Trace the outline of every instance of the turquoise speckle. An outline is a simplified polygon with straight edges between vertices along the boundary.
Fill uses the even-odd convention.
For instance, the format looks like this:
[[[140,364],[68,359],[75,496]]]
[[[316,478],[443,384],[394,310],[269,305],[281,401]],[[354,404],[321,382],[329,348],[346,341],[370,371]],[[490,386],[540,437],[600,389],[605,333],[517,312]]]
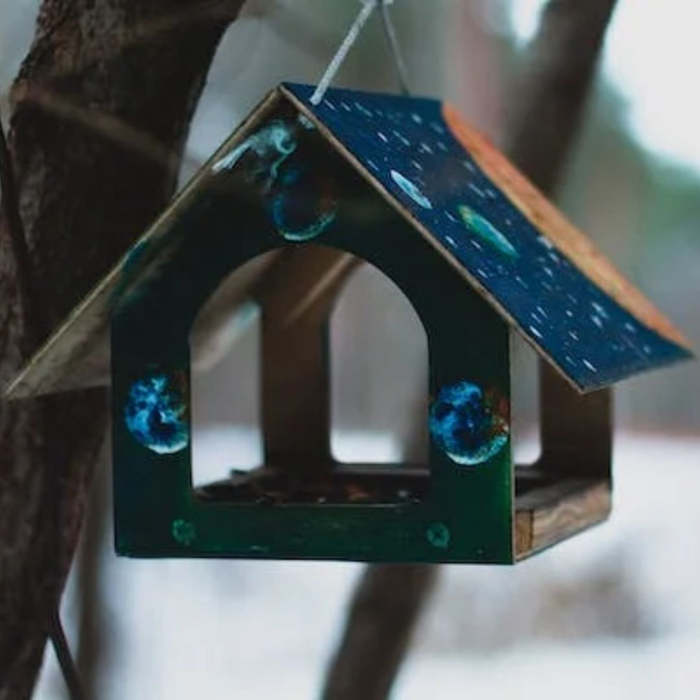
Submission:
[[[251,150],[258,158],[258,162],[251,173],[255,176],[266,175],[266,187],[270,187],[277,177],[279,168],[284,161],[295,151],[298,145],[291,126],[286,124],[279,120],[275,120],[249,137],[227,154],[214,163],[211,170],[215,173],[225,170],[232,170],[243,156]]]
[[[457,209],[464,224],[470,232],[476,235],[483,241],[489,244],[499,252],[508,257],[513,259],[518,257],[518,252],[511,242],[495,227],[486,219],[469,207],[465,205],[459,205]]]
[[[182,519],[177,519],[172,522],[171,531],[174,540],[180,544],[187,546],[191,545],[196,538],[196,528],[192,522]]]
[[[436,522],[429,525],[426,531],[426,537],[429,543],[433,546],[440,549],[446,549],[449,547],[450,539],[450,532],[448,527],[442,522]]]
[[[416,185],[396,170],[391,170],[390,173],[392,179],[401,189],[408,196],[416,203],[423,208],[428,209],[432,209],[432,204],[428,198],[424,195]]]

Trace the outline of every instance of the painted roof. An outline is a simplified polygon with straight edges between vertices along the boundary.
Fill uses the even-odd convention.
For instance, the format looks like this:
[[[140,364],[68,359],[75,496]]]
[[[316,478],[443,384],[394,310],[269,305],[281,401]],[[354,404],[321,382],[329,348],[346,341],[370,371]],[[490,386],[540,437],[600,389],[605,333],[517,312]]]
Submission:
[[[454,108],[437,100],[331,89],[317,107],[308,102],[313,86],[285,84],[300,109],[310,113],[329,133],[336,145],[346,152],[385,193],[400,205],[424,234],[430,236],[501,313],[580,390],[591,390],[618,381],[632,374],[671,363],[691,356],[687,341],[658,310],[615,269],[599,251],[482,136],[463,121]]]
[[[272,92],[212,157],[171,205],[47,341],[5,392],[11,398],[108,382],[108,331],[111,305],[133,266],[143,267],[142,252],[148,242],[148,254],[158,265],[168,246],[167,235],[172,220],[188,207],[212,172],[212,166],[242,143],[280,100],[287,100],[316,125],[324,138],[415,228],[446,258],[482,296],[573,384],[582,391],[598,388],[639,372],[690,357],[687,340],[595,249],[592,243],[563,217],[487,140],[463,122],[452,107],[435,100],[331,89],[317,108],[308,102],[313,86],[287,84]],[[257,276],[233,291],[231,303],[242,301]]]

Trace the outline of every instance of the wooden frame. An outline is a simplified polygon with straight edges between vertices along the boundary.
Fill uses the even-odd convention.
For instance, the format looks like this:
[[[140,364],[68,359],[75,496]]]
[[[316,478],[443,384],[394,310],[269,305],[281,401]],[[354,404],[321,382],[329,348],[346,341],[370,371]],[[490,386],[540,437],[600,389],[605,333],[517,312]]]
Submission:
[[[309,86],[283,86],[269,95],[134,247],[49,340],[7,390],[12,398],[103,382],[108,356],[102,337],[110,327],[114,441],[116,544],[119,553],[137,556],[200,556],[330,558],[381,561],[513,563],[604,519],[610,510],[610,383],[631,374],[689,357],[686,340],[487,142],[457,118],[452,108],[433,101],[330,90],[321,106],[308,105]],[[472,429],[458,449],[450,446],[458,432],[442,435],[438,419],[430,441],[429,480],[417,470],[339,469],[329,454],[327,316],[346,275],[364,258],[395,282],[413,305],[427,332],[430,356],[431,422],[446,392],[463,391],[461,410],[473,399],[484,428]],[[192,490],[189,412],[190,328],[200,310],[210,317],[201,326],[211,331],[224,311],[252,297],[262,306],[265,469]],[[541,355],[542,457],[534,467],[522,469],[513,466],[508,442],[510,389],[509,334],[517,332]],[[265,253],[272,253],[242,281],[226,284],[229,272]],[[161,415],[158,445],[134,417]],[[576,314],[560,302],[566,297],[579,306]],[[223,283],[217,303],[207,301]],[[162,399],[165,409],[149,412]]]

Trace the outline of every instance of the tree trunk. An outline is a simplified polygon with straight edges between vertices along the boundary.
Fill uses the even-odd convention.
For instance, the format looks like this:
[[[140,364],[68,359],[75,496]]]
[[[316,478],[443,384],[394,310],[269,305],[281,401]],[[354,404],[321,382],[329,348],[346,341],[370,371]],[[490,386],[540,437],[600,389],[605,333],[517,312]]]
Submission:
[[[607,27],[615,5],[615,0],[550,0],[543,13],[538,33],[529,50],[525,73],[512,98],[513,109],[505,140],[507,153],[525,174],[546,193],[551,195],[563,172],[565,163],[575,141]],[[369,565],[361,578],[351,601],[343,637],[328,670],[323,696],[325,700],[382,700],[387,697],[409,645],[412,632],[436,580],[436,566]]]
[[[5,385],[29,354],[105,273],[163,207],[173,193],[188,128],[211,61],[224,30],[237,14],[244,0],[45,0],[40,10],[35,38],[11,92],[13,110],[9,143],[16,170],[20,205],[29,255],[28,267],[16,263],[5,217],[0,227],[0,385]],[[0,700],[30,697],[42,657],[51,612],[57,605],[76,544],[94,463],[103,439],[108,412],[106,391],[100,389],[0,405]],[[32,298],[21,298],[25,288]]]

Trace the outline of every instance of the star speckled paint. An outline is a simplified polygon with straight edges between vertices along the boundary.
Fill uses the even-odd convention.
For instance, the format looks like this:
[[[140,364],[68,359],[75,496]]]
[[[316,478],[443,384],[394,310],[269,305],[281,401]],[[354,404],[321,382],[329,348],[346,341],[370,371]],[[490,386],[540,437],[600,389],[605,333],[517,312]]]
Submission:
[[[545,352],[581,389],[591,389],[611,383],[633,373],[688,357],[688,351],[644,325],[593,282],[539,231],[489,178],[451,130],[443,115],[441,102],[434,100],[330,89],[321,105],[313,106],[307,101],[314,88],[300,85],[286,85],[387,192],[395,197],[516,322],[522,332]]]

